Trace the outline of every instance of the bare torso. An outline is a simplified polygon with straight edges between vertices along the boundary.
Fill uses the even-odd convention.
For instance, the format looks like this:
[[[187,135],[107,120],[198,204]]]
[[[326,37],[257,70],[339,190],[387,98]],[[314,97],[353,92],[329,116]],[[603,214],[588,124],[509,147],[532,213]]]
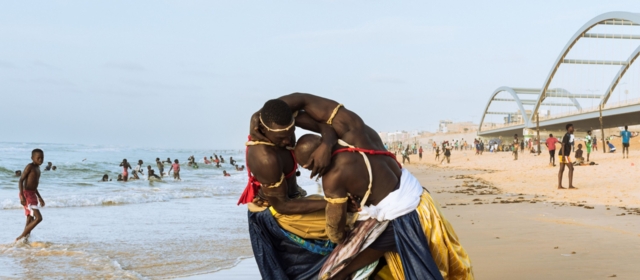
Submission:
[[[32,191],[36,191],[38,187],[39,183],[39,180],[41,173],[40,167],[32,163],[30,163],[27,168],[31,168],[30,173],[26,171],[22,173],[26,173],[26,178],[24,179],[23,188],[26,190]]]

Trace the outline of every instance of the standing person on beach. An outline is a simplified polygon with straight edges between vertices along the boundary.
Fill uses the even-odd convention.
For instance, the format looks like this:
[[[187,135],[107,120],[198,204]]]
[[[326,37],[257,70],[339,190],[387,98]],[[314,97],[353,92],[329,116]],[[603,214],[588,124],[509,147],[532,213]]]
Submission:
[[[591,134],[592,134],[591,130],[588,130],[585,139],[585,143],[587,155],[587,159],[586,160],[588,164],[590,161],[590,155],[592,148],[592,138]]]
[[[173,164],[171,166],[169,171],[168,172],[169,174],[172,170],[173,172],[173,174],[174,180],[178,180],[181,181],[180,174],[180,169],[179,160],[177,159],[175,159]]]
[[[436,161],[439,160],[440,156],[440,147],[438,146],[436,146],[435,150],[436,156],[435,154],[435,159]]]
[[[550,160],[549,162],[552,166],[556,166],[555,163],[555,158],[556,144],[558,141],[554,136],[553,138],[553,134],[549,134],[549,138],[547,138],[546,143],[546,145],[549,151],[550,156]]]
[[[594,151],[598,151],[597,144],[597,138],[594,134],[593,137],[593,145],[592,143],[593,149]]]
[[[514,135],[513,146],[513,151],[512,151],[514,158],[514,160],[517,160],[518,158],[518,147],[520,143],[518,139],[518,134],[516,134]]]
[[[569,185],[568,189],[578,189],[573,186],[573,174],[574,168],[570,158],[570,156],[572,149],[572,142],[574,129],[572,124],[567,124],[566,127],[567,132],[564,136],[562,140],[562,145],[560,150],[559,157],[560,164],[558,176],[558,189],[567,189],[562,186],[562,179],[564,170],[566,165],[569,170],[568,176],[569,180]]]
[[[40,207],[44,207],[45,203],[38,190],[40,175],[41,175],[40,166],[43,162],[44,158],[44,152],[40,149],[34,149],[31,156],[32,162],[26,166],[18,182],[20,203],[24,208],[26,217],[26,223],[24,231],[20,236],[16,238],[16,241],[29,236],[31,232],[43,219],[38,207],[40,203]]]
[[[625,158],[625,154],[626,152],[626,157],[628,160],[630,141],[630,139],[634,137],[631,132],[628,131],[628,126],[625,126],[623,131],[620,132],[620,136],[615,135],[617,136],[615,137],[621,137],[622,139],[623,151],[622,149],[623,159]]]
[[[420,146],[418,151],[419,155],[419,159],[421,162],[422,158],[423,150],[422,146]]]
[[[132,169],[131,165],[128,163],[126,159],[123,159],[119,166],[122,167],[123,167],[122,177],[124,182],[128,181],[128,169]]]

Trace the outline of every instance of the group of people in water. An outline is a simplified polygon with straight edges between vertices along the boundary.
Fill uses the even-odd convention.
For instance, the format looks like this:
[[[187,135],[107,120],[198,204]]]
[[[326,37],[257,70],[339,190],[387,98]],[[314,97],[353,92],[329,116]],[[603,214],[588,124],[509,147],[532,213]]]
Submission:
[[[173,162],[169,157],[164,161],[156,157],[155,162],[159,172],[157,174],[151,165],[147,165],[147,179],[151,181],[160,181],[163,177],[172,175],[175,180],[181,180],[180,174],[181,168],[179,160],[174,158]],[[123,168],[122,174],[118,174],[117,181],[121,181],[140,180],[140,175],[144,175],[144,160],[138,160],[137,164],[134,168],[126,159],[123,159],[119,166]],[[224,158],[215,154],[208,159],[205,155],[203,162],[205,165],[214,164],[219,169],[225,162]],[[196,169],[200,168],[193,155],[187,159],[187,166]],[[245,167],[236,165],[238,164],[231,156],[228,162],[238,171],[243,171]],[[107,173],[102,176],[102,181],[111,181]],[[230,173],[223,169],[223,176],[230,176]],[[165,174],[165,166],[169,167],[168,171]],[[130,175],[129,171],[132,171]]]

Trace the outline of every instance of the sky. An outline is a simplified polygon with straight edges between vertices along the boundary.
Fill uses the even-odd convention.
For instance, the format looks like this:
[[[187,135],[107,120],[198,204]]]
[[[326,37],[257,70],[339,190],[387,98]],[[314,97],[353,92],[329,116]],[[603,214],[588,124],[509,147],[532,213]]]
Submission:
[[[479,122],[485,105],[493,90],[501,86],[541,87],[556,57],[572,35],[586,22],[599,14],[612,11],[640,12],[640,0],[628,1],[3,1],[0,8],[0,141],[95,144],[141,147],[224,149],[242,147],[248,133],[249,118],[267,100],[294,92],[306,92],[336,100],[361,116],[370,126],[379,131],[412,130],[436,130],[440,119]]]

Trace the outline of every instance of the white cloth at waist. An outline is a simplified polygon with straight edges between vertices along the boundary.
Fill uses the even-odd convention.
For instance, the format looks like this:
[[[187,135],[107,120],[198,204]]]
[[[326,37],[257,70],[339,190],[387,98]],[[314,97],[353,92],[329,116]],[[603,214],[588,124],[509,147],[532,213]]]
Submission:
[[[407,170],[403,168],[400,180],[400,184],[398,189],[390,193],[376,205],[363,206],[359,214],[358,220],[363,221],[373,217],[379,221],[392,220],[409,213],[415,210],[419,204],[423,189],[419,181]]]

